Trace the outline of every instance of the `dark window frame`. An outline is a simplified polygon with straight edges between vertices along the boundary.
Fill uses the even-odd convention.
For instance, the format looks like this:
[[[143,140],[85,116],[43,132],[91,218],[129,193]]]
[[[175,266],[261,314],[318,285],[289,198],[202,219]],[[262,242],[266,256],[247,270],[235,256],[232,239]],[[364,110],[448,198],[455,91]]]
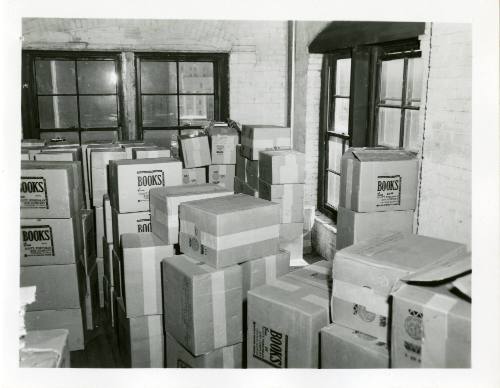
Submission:
[[[25,138],[40,138],[40,133],[47,132],[78,132],[80,139],[82,131],[109,131],[109,130],[121,132],[123,119],[122,115],[123,109],[123,103],[121,69],[122,66],[120,52],[112,51],[77,51],[55,50],[22,50],[22,121],[23,133]],[[38,59],[71,61],[75,61],[75,73],[76,89],[75,94],[60,94],[63,95],[75,95],[77,98],[78,127],[72,128],[40,128],[40,123],[38,105],[38,96],[43,94],[37,94],[37,87],[35,61]],[[78,71],[76,61],[95,60],[114,61],[117,78],[116,87],[116,93],[103,93],[91,94],[79,93],[78,86]],[[116,96],[117,110],[117,127],[102,127],[84,128],[80,126],[80,114],[79,97],[85,95],[91,96],[110,95]]]
[[[214,120],[219,121],[223,121],[229,119],[229,54],[225,53],[185,53],[163,52],[141,52],[135,54],[136,88],[136,108],[137,134],[138,138],[142,138],[144,130],[167,130],[202,129],[199,125],[180,124],[180,105],[179,100],[181,95],[214,95]],[[177,89],[176,93],[142,93],[141,88],[141,61],[169,61],[176,62],[177,74]],[[177,115],[178,125],[172,126],[150,127],[143,126],[142,113],[142,95],[177,95]],[[213,93],[179,93],[179,62],[209,62],[213,63],[214,75],[214,88]]]

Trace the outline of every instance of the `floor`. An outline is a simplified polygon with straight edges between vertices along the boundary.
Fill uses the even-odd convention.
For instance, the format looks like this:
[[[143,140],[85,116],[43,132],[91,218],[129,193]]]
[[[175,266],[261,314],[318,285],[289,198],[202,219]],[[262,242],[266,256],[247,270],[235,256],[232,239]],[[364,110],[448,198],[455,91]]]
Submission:
[[[108,323],[101,319],[96,328],[88,333],[85,348],[84,350],[70,352],[71,363],[71,367],[76,368],[124,368],[119,352],[116,333],[114,328],[110,327]],[[315,254],[304,255],[304,260],[310,264],[323,259]],[[100,312],[100,317],[105,317],[105,313],[102,308]]]

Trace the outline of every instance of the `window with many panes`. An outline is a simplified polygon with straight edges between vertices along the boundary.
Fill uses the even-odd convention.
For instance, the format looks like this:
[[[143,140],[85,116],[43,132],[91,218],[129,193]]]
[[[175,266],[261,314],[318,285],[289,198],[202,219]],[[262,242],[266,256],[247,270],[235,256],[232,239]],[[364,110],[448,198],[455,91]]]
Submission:
[[[200,126],[212,120],[222,120],[227,118],[227,95],[223,92],[228,88],[224,86],[225,78],[221,74],[227,64],[227,55],[185,54],[177,55],[171,54],[157,55],[139,54],[136,62],[138,86],[138,118],[140,129],[159,129],[195,126]]]
[[[117,129],[120,124],[120,113],[118,91],[118,62],[116,57],[111,55],[91,53],[41,52],[30,52],[25,58],[25,65],[29,70],[26,78],[25,88],[32,88],[29,98],[31,109],[29,125],[33,133],[51,131]]]

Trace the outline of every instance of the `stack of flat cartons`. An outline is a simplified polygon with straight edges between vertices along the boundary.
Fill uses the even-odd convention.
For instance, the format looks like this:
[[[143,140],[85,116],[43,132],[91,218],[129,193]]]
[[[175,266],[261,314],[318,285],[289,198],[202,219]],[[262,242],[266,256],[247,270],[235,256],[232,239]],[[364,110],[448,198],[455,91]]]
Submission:
[[[389,367],[388,333],[391,322],[389,303],[389,296],[399,281],[425,267],[445,260],[451,264],[459,260],[459,256],[466,252],[466,247],[462,244],[416,235],[397,232],[380,236],[352,245],[337,252],[333,264],[333,284],[331,304],[331,310],[333,325],[338,325],[344,328],[327,328],[322,333],[323,368],[354,368]]]
[[[307,264],[303,259],[304,202],[304,190],[305,172],[304,168],[305,160],[305,154],[291,150],[281,150],[277,151],[261,151],[259,163],[259,197],[274,202],[281,204],[280,247],[290,252],[291,266],[302,266]]]
[[[288,268],[286,253],[279,253],[279,205],[240,194],[185,202],[181,203],[179,208],[180,228],[179,238],[182,255],[174,256],[163,261],[163,291],[165,331],[167,340],[167,367],[203,367],[234,368],[241,367],[243,362],[243,307],[243,283],[248,287],[276,277],[272,274]],[[254,261],[258,265],[252,266],[247,263]]]
[[[352,244],[392,231],[396,232],[411,233],[413,228],[413,215],[416,204],[418,173],[418,161],[413,153],[405,150],[391,149],[350,148],[342,157],[342,168],[339,201],[336,247],[339,250]]]
[[[207,183],[206,169],[211,163],[211,158],[208,138],[209,137],[202,133],[195,133],[191,134],[184,134],[177,137],[179,148],[178,156],[183,163],[183,184],[200,184]]]
[[[234,192],[235,165],[236,163],[236,147],[239,142],[239,135],[236,129],[228,127],[215,126],[208,129],[207,132],[209,137],[211,154],[211,164],[208,168],[208,179],[209,183],[218,184]]]
[[[81,262],[84,258],[81,210],[84,206],[79,162],[39,162],[23,161],[21,167],[21,282],[21,286],[35,285],[37,289],[37,301],[27,306],[26,319],[26,329],[31,330],[39,330],[65,328],[69,330],[69,350],[84,349],[84,322],[82,314],[86,290]]]

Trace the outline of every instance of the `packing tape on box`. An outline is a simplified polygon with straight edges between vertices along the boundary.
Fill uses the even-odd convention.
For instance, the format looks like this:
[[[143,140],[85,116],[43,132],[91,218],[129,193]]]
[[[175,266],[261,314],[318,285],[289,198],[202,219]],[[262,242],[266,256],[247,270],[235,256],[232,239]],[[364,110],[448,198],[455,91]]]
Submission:
[[[143,303],[143,312],[157,311],[157,283],[156,274],[160,269],[155,267],[158,265],[155,260],[144,260],[143,254],[144,249],[140,249],[141,253],[142,279]],[[146,292],[146,290],[152,290],[152,292]]]
[[[421,354],[422,368],[437,367],[446,368],[446,343],[448,335],[447,330],[447,317],[449,312],[456,304],[458,300],[439,294],[435,294],[428,302],[423,305],[423,322],[424,334],[422,340]]]
[[[346,181],[345,196],[345,208],[350,209],[352,205],[351,203],[351,199],[353,187],[353,167],[354,163],[352,159],[347,159],[346,178],[345,176]]]
[[[233,368],[235,367],[234,358],[234,352],[235,346],[227,346],[223,348],[222,349],[222,367],[225,368]]]
[[[213,321],[214,348],[219,348],[227,345],[226,318],[226,305],[225,294],[224,275],[224,271],[211,272],[212,309]]]
[[[349,283],[337,280],[333,280],[332,296],[345,301],[362,305],[370,312],[371,312],[388,318],[389,306],[387,298],[376,294],[372,289],[365,287],[352,285]]]
[[[277,270],[276,265],[277,255],[271,255],[273,256],[268,256],[264,258],[265,266],[265,283],[269,283],[275,279],[276,279],[276,274]]]
[[[271,225],[255,229],[240,232],[221,236],[217,236],[201,231],[197,230],[196,226],[193,222],[180,219],[180,231],[195,237],[199,238],[201,244],[215,250],[224,250],[268,240],[274,237],[279,238],[279,224]]]

